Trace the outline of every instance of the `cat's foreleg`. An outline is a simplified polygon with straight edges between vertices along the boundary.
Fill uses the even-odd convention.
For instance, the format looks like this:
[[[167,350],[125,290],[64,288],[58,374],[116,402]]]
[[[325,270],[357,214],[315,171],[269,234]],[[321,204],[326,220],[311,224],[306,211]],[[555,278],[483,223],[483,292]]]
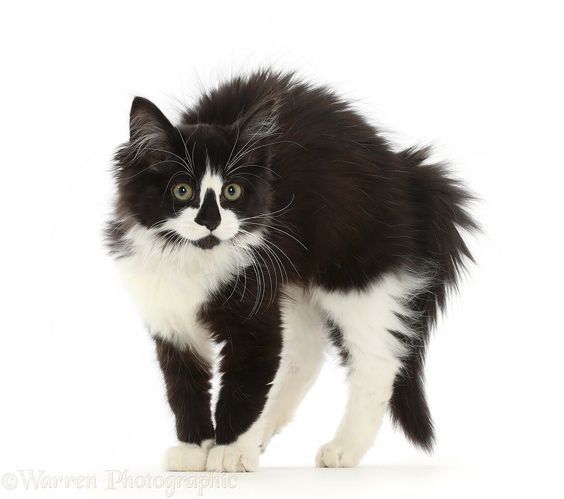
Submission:
[[[157,355],[166,385],[167,397],[176,420],[176,430],[179,444],[168,449],[164,457],[164,468],[170,471],[204,471],[209,449],[213,443],[214,431],[211,416],[210,402],[211,372],[209,363],[203,356],[188,348],[180,348],[164,340],[156,338]]]
[[[265,406],[272,383],[278,368],[281,345],[281,337],[276,313],[276,321],[264,322],[257,318],[247,320],[242,324],[231,323],[229,327],[229,336],[222,349],[220,366],[221,378],[221,387],[215,411],[215,445],[209,451],[206,467],[207,471],[223,471],[232,472],[256,470],[259,462],[260,448],[265,427]]]

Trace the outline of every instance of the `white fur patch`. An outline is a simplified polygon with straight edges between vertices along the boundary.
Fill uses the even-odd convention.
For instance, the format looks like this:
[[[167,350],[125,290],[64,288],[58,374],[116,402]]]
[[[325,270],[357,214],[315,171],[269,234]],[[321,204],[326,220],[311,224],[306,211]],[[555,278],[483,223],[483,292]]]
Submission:
[[[196,241],[212,234],[222,241],[228,240],[232,238],[239,232],[240,224],[236,215],[232,210],[226,209],[221,206],[220,199],[223,184],[223,180],[221,176],[212,172],[209,167],[201,180],[199,192],[200,204],[198,208],[190,207],[184,208],[178,212],[177,216],[166,221],[162,228],[168,230],[172,230],[191,241]],[[208,188],[214,192],[216,202],[220,213],[221,221],[217,228],[211,231],[206,227],[195,222],[195,220]]]
[[[260,448],[264,451],[272,436],[280,432],[285,425],[291,421],[297,407],[315,380],[320,370],[324,357],[324,345],[323,340],[326,329],[325,321],[317,304],[311,302],[311,298],[308,292],[296,286],[288,286],[284,289],[281,304],[281,311],[283,338],[283,345],[281,355],[280,365],[273,382],[264,411],[266,421]]]
[[[163,468],[168,471],[204,471],[209,449],[213,444],[213,440],[204,440],[201,445],[186,443],[180,443],[179,445],[169,448],[166,452],[163,461]]]
[[[231,444],[227,445],[219,445],[212,447],[209,451],[206,466],[206,471],[227,472],[241,472],[254,471],[258,468],[260,453],[260,443],[261,437],[264,427],[264,418],[261,416],[246,432],[239,436],[237,440]]]
[[[166,245],[162,238],[156,235],[157,229],[148,229],[136,224],[124,237],[130,248],[130,252],[116,261],[128,287],[139,307],[143,319],[151,334],[167,340],[182,348],[189,346],[205,358],[211,361],[212,356],[209,341],[209,333],[197,319],[200,308],[220,286],[229,281],[250,264],[249,247],[260,245],[263,237],[259,232],[238,236],[231,241],[224,242],[211,249],[204,250],[190,244],[180,245],[172,244]]]
[[[348,347],[354,350],[356,345],[361,345],[356,355],[363,357],[375,355],[380,358],[385,358],[391,361],[398,361],[405,352],[404,348],[400,341],[388,332],[393,331],[406,336],[413,336],[414,332],[409,329],[399,316],[410,317],[415,313],[409,309],[409,301],[414,294],[426,285],[427,279],[406,272],[399,274],[387,274],[363,291],[337,292],[329,292],[320,288],[313,289],[313,295],[314,299],[336,324],[346,331],[346,336],[351,336]]]
[[[349,395],[345,413],[333,439],[319,450],[316,461],[319,467],[347,467],[357,465],[372,444],[383,419],[389,401],[392,395],[394,380],[401,367],[401,358],[406,352],[400,341],[388,331],[394,331],[407,336],[414,335],[399,318],[398,314],[408,316],[412,314],[408,307],[410,297],[424,286],[426,281],[408,273],[388,275],[373,284],[366,291],[340,292],[330,292],[320,289],[314,290],[314,299],[340,329],[343,336],[343,345],[349,355]]]

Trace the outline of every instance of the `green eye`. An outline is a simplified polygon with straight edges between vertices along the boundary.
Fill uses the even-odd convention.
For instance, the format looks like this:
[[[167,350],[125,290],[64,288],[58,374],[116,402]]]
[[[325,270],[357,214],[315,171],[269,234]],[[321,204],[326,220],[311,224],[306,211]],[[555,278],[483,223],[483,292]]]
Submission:
[[[175,185],[172,189],[172,193],[175,198],[181,201],[185,202],[190,200],[193,196],[193,189],[189,184],[185,183],[180,183]]]
[[[234,201],[238,200],[241,196],[243,191],[242,187],[236,183],[228,183],[223,189],[223,195],[227,201]]]

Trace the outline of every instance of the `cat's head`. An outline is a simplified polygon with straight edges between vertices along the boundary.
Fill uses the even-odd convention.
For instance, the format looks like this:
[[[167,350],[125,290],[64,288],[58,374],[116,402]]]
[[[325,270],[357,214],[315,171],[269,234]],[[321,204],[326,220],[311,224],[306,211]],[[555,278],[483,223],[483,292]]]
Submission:
[[[207,250],[223,244],[236,243],[238,239],[258,234],[272,204],[272,177],[267,139],[274,132],[271,107],[253,109],[230,125],[215,125],[203,124],[174,126],[154,104],[145,99],[137,97],[133,101],[130,117],[130,140],[119,149],[116,155],[116,175],[118,190],[117,210],[118,218],[145,228],[157,237],[175,244],[184,244]]]

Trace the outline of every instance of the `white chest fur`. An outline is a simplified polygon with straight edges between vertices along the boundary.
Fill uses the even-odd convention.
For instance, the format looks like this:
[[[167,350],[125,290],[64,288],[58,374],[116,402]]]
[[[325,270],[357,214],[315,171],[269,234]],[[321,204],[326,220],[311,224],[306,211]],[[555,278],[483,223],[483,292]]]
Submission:
[[[164,245],[163,241],[150,230],[137,226],[128,232],[126,239],[132,249],[129,254],[118,259],[118,265],[131,294],[138,305],[143,319],[151,334],[162,338],[181,346],[189,346],[207,358],[210,354],[209,333],[197,318],[201,308],[222,285],[232,279],[240,271],[249,264],[248,252],[231,243],[224,243],[210,250],[203,250],[192,246]],[[248,245],[259,241],[243,241]]]

